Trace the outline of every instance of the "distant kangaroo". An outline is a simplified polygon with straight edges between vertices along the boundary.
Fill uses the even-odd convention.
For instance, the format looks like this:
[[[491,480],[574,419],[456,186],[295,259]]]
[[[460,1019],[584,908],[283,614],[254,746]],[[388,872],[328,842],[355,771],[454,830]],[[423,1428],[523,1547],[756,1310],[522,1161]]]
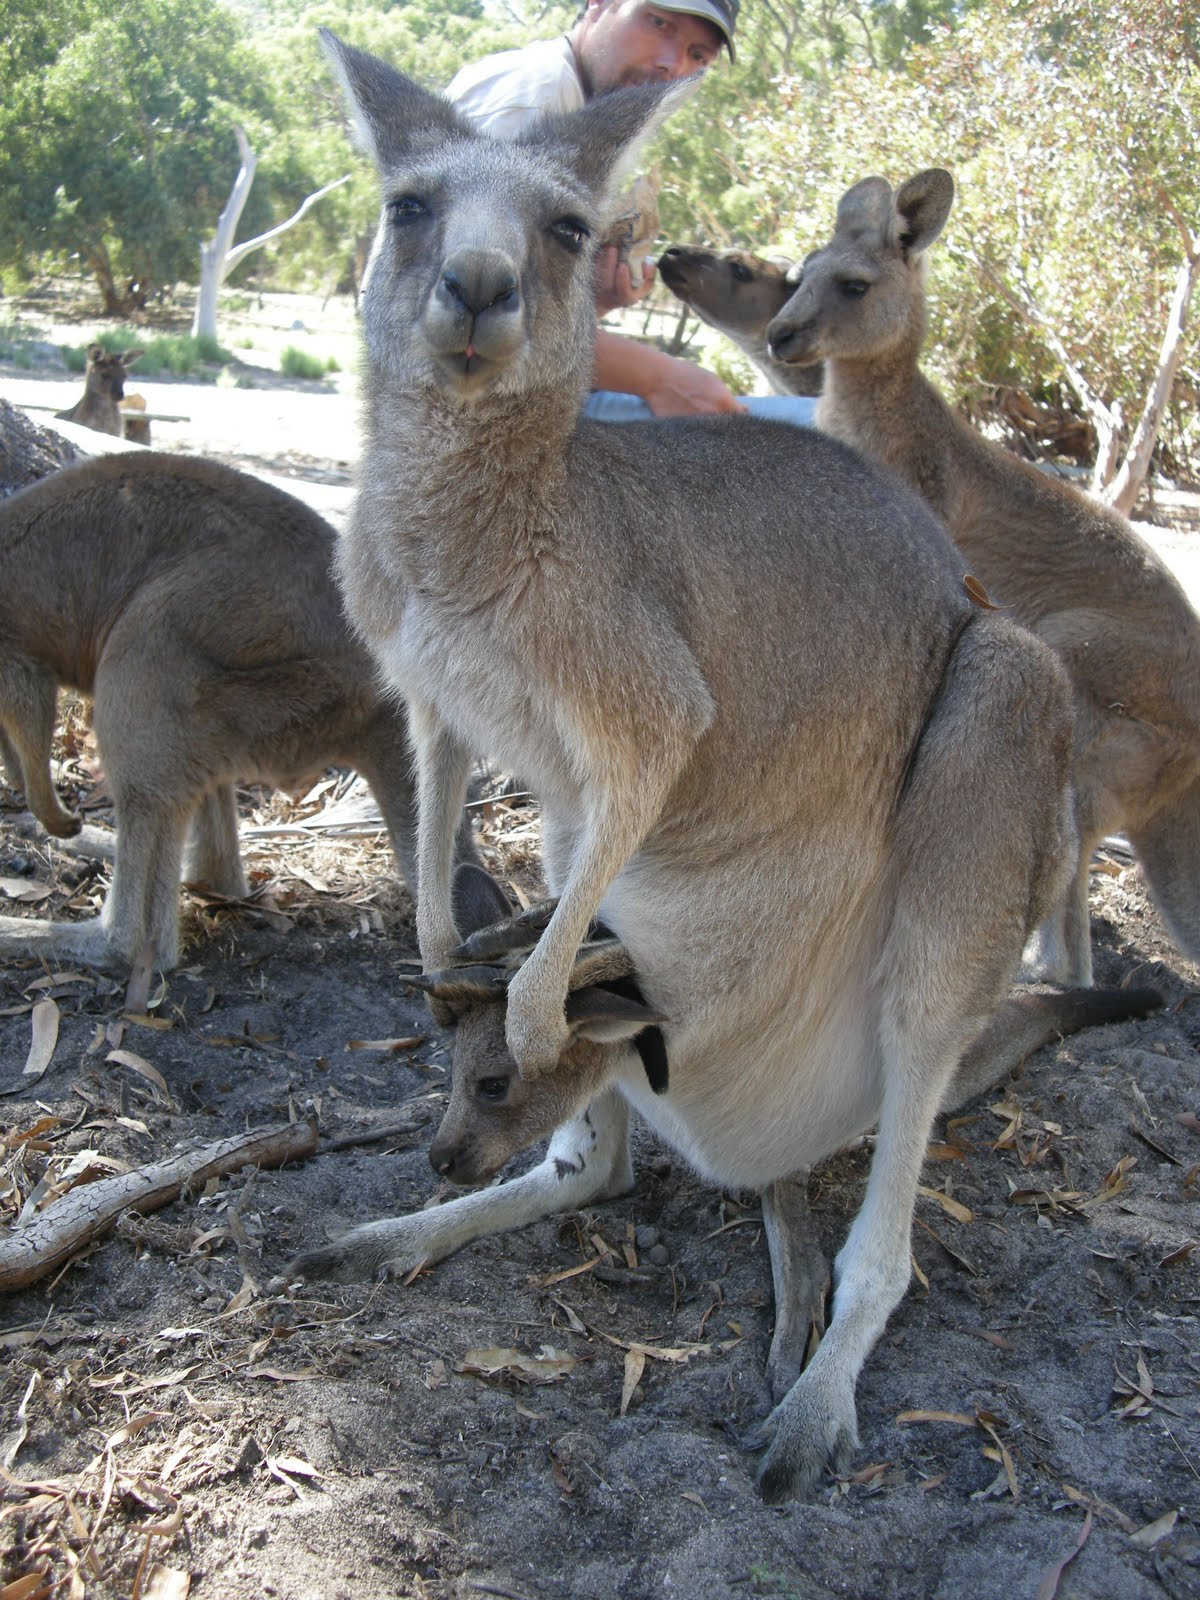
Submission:
[[[699,247],[673,246],[658,256],[658,274],[673,294],[710,325],[734,342],[780,394],[815,396],[822,392],[821,366],[791,366],[773,358],[767,348],[766,328],[795,292],[794,266],[787,262],[770,260],[743,250],[715,251]]]
[[[88,347],[84,394],[74,406],[55,415],[60,419],[70,421],[95,431],[126,438],[127,425],[119,403],[124,399],[124,381],[131,366],[144,352],[139,349],[131,349],[121,353],[109,353],[98,342]],[[135,419],[147,433],[134,442],[148,442],[149,424],[143,419]]]
[[[926,328],[924,254],[943,229],[954,197],[951,175],[929,168],[893,190],[882,177],[866,178],[842,196],[832,242],[805,259],[793,297],[770,325],[768,343],[773,358],[798,365],[824,360],[825,384],[817,425],[899,471],[938,512],[991,598],[1053,648],[1066,666],[1074,690],[1077,823],[1081,849],[1070,890],[1030,951],[1038,974],[1070,984],[1092,981],[1087,895],[1091,849],[1106,832],[1126,828],[1154,899],[1177,945],[1193,960],[1200,960],[1200,621],[1173,575],[1122,516],[981,437],[948,406],[917,366]]]
[[[1058,901],[1071,840],[1069,686],[1051,650],[967,595],[961,556],[917,496],[826,435],[740,416],[610,425],[580,418],[593,367],[595,249],[621,178],[646,136],[694,85],[618,89],[505,142],[477,134],[446,101],[326,33],[324,37],[381,174],[383,210],[364,290],[366,438],[358,497],[338,565],[350,612],[388,682],[407,698],[418,763],[421,957],[430,971],[457,958],[450,862],[472,752],[495,755],[543,799],[545,872],[559,903],[507,990],[505,1038],[525,1084],[558,1068],[574,1034],[565,1006],[576,955],[598,911],[625,948],[663,1033],[670,1080],[651,1087],[625,1021],[612,1024],[620,1092],[601,1094],[560,1136],[624,1151],[625,1098],[712,1181],[767,1190],[879,1121],[868,1194],[838,1260],[834,1316],[818,1352],[774,1410],[760,1483],[771,1500],[809,1491],[854,1450],[856,1375],[909,1281],[911,1216],[929,1129],[963,1056],[1005,993],[1027,935]],[[332,1258],[354,1269],[354,1233]]]
[[[188,878],[234,898],[248,892],[239,854],[233,781],[254,779],[292,787],[335,761],[354,765],[372,786],[406,877],[415,886],[413,793],[404,709],[377,685],[372,663],[347,626],[331,571],[337,537],[315,512],[272,486],[216,463],[166,455],[123,454],[65,468],[0,504],[0,757],[41,824],[64,839],[78,833],[81,821],[58,801],[49,770],[57,685],[64,684],[94,696],[94,728],[117,815],[114,879],[100,918],[76,924],[0,917],[0,953],[39,949],[99,962],[129,962],[153,939],[161,967],[174,966],[179,956],[178,901],[185,833],[193,823]],[[469,829],[460,830],[460,854],[472,856]]]

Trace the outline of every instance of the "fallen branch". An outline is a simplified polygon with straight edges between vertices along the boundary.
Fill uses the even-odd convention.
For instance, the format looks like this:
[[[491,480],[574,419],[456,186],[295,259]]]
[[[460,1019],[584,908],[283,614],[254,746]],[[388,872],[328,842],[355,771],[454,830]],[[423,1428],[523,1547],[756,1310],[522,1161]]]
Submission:
[[[0,1291],[18,1290],[52,1272],[113,1227],[123,1212],[149,1213],[174,1201],[185,1187],[197,1188],[213,1177],[238,1171],[243,1167],[270,1168],[311,1156],[317,1150],[318,1132],[315,1118],[202,1145],[163,1162],[78,1187],[67,1194],[25,1226],[12,1228],[0,1237]]]

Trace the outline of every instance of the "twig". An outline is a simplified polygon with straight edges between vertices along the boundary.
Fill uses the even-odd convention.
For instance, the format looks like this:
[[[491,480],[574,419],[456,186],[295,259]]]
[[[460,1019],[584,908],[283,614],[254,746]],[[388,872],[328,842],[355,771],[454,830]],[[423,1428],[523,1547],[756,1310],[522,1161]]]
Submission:
[[[159,1209],[176,1199],[185,1186],[197,1187],[212,1177],[240,1170],[244,1166],[273,1167],[314,1155],[319,1140],[316,1120],[270,1128],[204,1145],[168,1160],[73,1189],[24,1227],[14,1227],[0,1241],[0,1291],[18,1289],[49,1274],[113,1227],[123,1211],[132,1210],[142,1213]]]
[[[420,1119],[397,1123],[378,1128],[364,1130],[322,1142],[319,1147],[320,1153],[331,1152],[360,1147],[368,1144],[384,1141],[403,1134],[416,1132],[429,1121],[427,1116]]]

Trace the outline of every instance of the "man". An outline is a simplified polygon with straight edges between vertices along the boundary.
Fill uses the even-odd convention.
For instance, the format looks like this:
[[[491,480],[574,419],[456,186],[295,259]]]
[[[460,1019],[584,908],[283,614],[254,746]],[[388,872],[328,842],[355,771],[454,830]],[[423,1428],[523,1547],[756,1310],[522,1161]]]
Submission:
[[[544,111],[578,110],[591,97],[630,84],[675,80],[709,68],[725,47],[734,58],[734,32],[741,0],[588,0],[568,35],[491,56],[460,70],[445,92],[463,114],[484,131],[496,137],[512,137]],[[640,397],[655,416],[732,412],[745,409],[719,378],[689,362],[601,329],[596,344],[596,389]],[[600,313],[633,303],[649,290],[653,271],[647,271],[642,289],[634,291],[628,269],[611,246],[597,260],[597,302]],[[638,414],[609,404],[599,394],[588,408],[594,415]]]

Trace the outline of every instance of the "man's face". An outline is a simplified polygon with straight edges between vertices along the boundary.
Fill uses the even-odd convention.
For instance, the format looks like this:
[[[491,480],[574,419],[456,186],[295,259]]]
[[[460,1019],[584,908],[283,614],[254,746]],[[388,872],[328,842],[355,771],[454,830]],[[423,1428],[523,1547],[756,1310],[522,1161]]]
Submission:
[[[710,66],[718,56],[723,41],[716,25],[694,15],[658,9],[648,0],[592,0],[576,36],[576,52],[591,95],[601,94],[618,87],[679,79]]]

